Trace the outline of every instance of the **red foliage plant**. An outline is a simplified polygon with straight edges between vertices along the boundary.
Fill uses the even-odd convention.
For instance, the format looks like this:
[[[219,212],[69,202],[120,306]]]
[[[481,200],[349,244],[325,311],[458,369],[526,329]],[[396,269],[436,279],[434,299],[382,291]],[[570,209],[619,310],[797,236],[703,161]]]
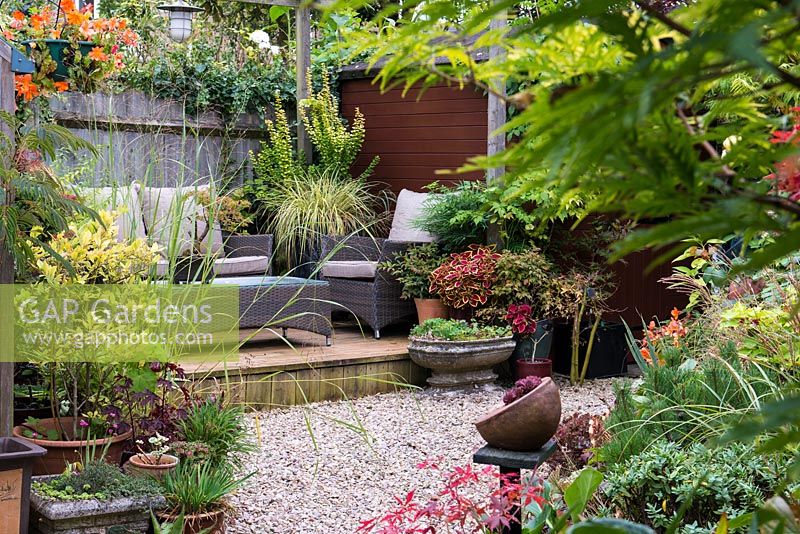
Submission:
[[[551,465],[557,465],[568,472],[572,472],[584,468],[592,457],[594,449],[604,444],[608,439],[608,435],[605,429],[603,416],[584,413],[575,413],[564,419],[560,425],[555,435],[558,447],[555,453],[547,462]]]
[[[518,335],[519,338],[532,336],[536,333],[537,324],[532,315],[532,307],[528,304],[512,304],[508,309],[505,319],[510,323],[513,333]]]
[[[504,404],[508,405],[530,392],[536,389],[542,382],[542,378],[535,376],[529,376],[516,381],[515,385],[504,394],[503,399]]]
[[[534,502],[544,504],[541,485],[524,484],[510,476],[497,473],[493,466],[475,467],[470,464],[455,467],[448,471],[443,471],[435,462],[427,461],[417,466],[422,469],[431,469],[440,471],[445,486],[427,501],[418,499],[416,491],[412,490],[403,496],[394,496],[395,506],[384,514],[360,522],[356,534],[433,534],[439,531],[437,525],[447,525],[444,531],[458,534],[468,534],[499,531],[517,521],[514,515],[517,506],[525,507]]]
[[[430,293],[439,295],[443,302],[447,305],[457,309],[468,307],[474,308],[486,304],[488,298],[492,293],[491,288],[496,278],[495,273],[497,260],[502,256],[494,251],[494,247],[471,245],[468,251],[451,254],[451,259],[441,265],[430,274]]]
[[[778,192],[788,194],[789,198],[796,202],[800,202],[800,156],[795,154],[788,157],[775,165],[776,172],[769,175],[765,178],[772,180],[774,189]],[[796,146],[800,146],[800,107],[796,107],[792,109],[794,116],[794,122],[791,130],[780,130],[773,132],[770,142],[774,144],[792,144]]]

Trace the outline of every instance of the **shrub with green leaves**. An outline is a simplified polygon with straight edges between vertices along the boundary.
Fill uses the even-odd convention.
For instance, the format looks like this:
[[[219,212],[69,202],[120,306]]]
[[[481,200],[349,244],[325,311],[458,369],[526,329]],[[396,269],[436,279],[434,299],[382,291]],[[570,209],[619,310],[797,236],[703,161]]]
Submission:
[[[464,181],[451,188],[445,187],[435,183],[428,188],[433,194],[428,197],[423,205],[422,213],[413,223],[415,227],[437,237],[437,241],[444,252],[448,253],[463,250],[472,244],[483,244],[488,226],[487,218],[480,208],[484,201],[483,194],[485,186],[479,182]]]
[[[420,298],[437,298],[430,291],[430,273],[441,265],[445,257],[440,251],[438,245],[434,243],[429,243],[421,246],[413,246],[398,254],[391,261],[380,263],[379,268],[394,276],[402,286],[401,297],[405,299]]]
[[[757,454],[752,446],[738,444],[720,448],[708,448],[698,443],[688,447],[662,439],[656,441],[646,451],[630,457],[625,463],[611,466],[606,473],[604,491],[611,503],[625,518],[650,525],[661,531],[679,516],[679,533],[713,532],[723,513],[732,518],[753,510],[773,495],[782,482],[783,475],[788,464],[786,456]],[[731,532],[744,532],[746,528]]]
[[[506,337],[511,336],[511,329],[507,326],[485,326],[474,323],[468,323],[462,320],[434,318],[427,320],[421,324],[416,326],[411,330],[410,337],[432,340],[447,341],[465,341]]]
[[[633,455],[648,450],[656,440],[664,438],[687,446],[695,442],[704,442],[723,433],[729,425],[735,423],[767,401],[781,397],[781,378],[777,371],[755,363],[741,361],[733,344],[728,343],[717,347],[708,347],[710,354],[694,359],[699,348],[676,347],[666,344],[659,354],[664,363],[654,365],[642,364],[643,381],[637,388],[626,382],[615,384],[616,403],[606,424],[612,439],[598,451],[600,459],[610,465],[623,464]]]
[[[253,445],[248,441],[249,433],[245,423],[244,412],[241,407],[232,405],[225,406],[215,400],[208,400],[194,406],[180,423],[181,432],[185,441],[190,442],[203,443],[207,448],[207,452],[201,456],[206,462],[215,466],[223,466],[233,463],[238,463],[234,453],[245,453],[253,449]]]
[[[149,478],[141,478],[131,477],[122,472],[117,467],[100,460],[87,463],[83,469],[79,471],[68,472],[46,482],[32,482],[32,489],[40,495],[50,499],[71,501],[92,499],[105,500],[127,497],[157,496],[162,492],[158,483]]]

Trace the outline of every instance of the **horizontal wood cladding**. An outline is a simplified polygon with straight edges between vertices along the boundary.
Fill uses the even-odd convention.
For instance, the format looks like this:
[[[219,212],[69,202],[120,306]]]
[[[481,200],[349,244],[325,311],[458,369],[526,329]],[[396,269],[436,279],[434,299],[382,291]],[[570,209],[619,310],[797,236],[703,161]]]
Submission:
[[[484,173],[478,172],[456,175],[439,175],[436,171],[457,169],[471,157],[485,154],[487,134],[487,99],[481,91],[443,86],[432,87],[422,93],[415,89],[404,94],[402,88],[395,88],[381,94],[380,88],[364,79],[342,81],[341,88],[343,114],[352,121],[357,107],[363,114],[366,122],[366,133],[363,149],[354,166],[354,173],[360,173],[375,156],[380,156],[380,162],[370,180],[386,184],[396,193],[404,188],[420,190],[433,181],[451,183],[462,180],[481,180]]]

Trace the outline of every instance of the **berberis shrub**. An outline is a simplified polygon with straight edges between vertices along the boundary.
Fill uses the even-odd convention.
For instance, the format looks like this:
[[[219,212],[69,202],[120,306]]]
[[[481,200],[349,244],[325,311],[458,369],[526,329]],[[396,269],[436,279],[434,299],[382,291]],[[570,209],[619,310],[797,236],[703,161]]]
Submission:
[[[673,442],[658,440],[646,451],[629,458],[627,462],[613,466],[606,473],[604,490],[612,505],[623,513],[627,519],[651,525],[657,530],[663,530],[678,517],[680,533],[713,532],[722,515],[733,518],[756,508],[773,495],[774,488],[779,486],[788,465],[788,456],[756,454],[752,446],[739,444],[721,448],[708,448],[700,444],[685,447]]]

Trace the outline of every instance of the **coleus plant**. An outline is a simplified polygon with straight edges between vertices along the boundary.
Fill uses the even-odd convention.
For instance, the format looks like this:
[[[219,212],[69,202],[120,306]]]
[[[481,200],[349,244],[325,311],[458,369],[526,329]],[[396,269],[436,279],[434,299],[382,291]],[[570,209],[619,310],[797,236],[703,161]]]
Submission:
[[[537,324],[532,315],[532,307],[528,304],[512,304],[508,309],[505,319],[510,325],[514,334],[521,338],[526,338],[534,335],[537,328]]]
[[[496,278],[495,272],[497,261],[501,256],[494,251],[494,247],[471,245],[468,250],[464,252],[451,254],[450,259],[434,270],[430,276],[430,292],[438,295],[446,305],[456,309],[467,308],[474,308],[486,304],[488,297],[492,294],[491,287]]]
[[[103,80],[119,72],[124,66],[124,48],[137,46],[138,35],[129,27],[127,19],[115,17],[91,19],[91,3],[81,9],[76,8],[75,0],[60,0],[57,7],[41,2],[28,8],[25,13],[16,9],[9,16],[0,15],[4,38],[20,45],[26,45],[35,64],[35,72],[31,74],[19,74],[14,78],[18,106],[37,98],[72,89],[84,92],[93,92]],[[52,57],[47,41],[55,39],[66,41],[63,59],[69,73],[66,79],[56,79],[53,75],[57,68],[57,58]]]

